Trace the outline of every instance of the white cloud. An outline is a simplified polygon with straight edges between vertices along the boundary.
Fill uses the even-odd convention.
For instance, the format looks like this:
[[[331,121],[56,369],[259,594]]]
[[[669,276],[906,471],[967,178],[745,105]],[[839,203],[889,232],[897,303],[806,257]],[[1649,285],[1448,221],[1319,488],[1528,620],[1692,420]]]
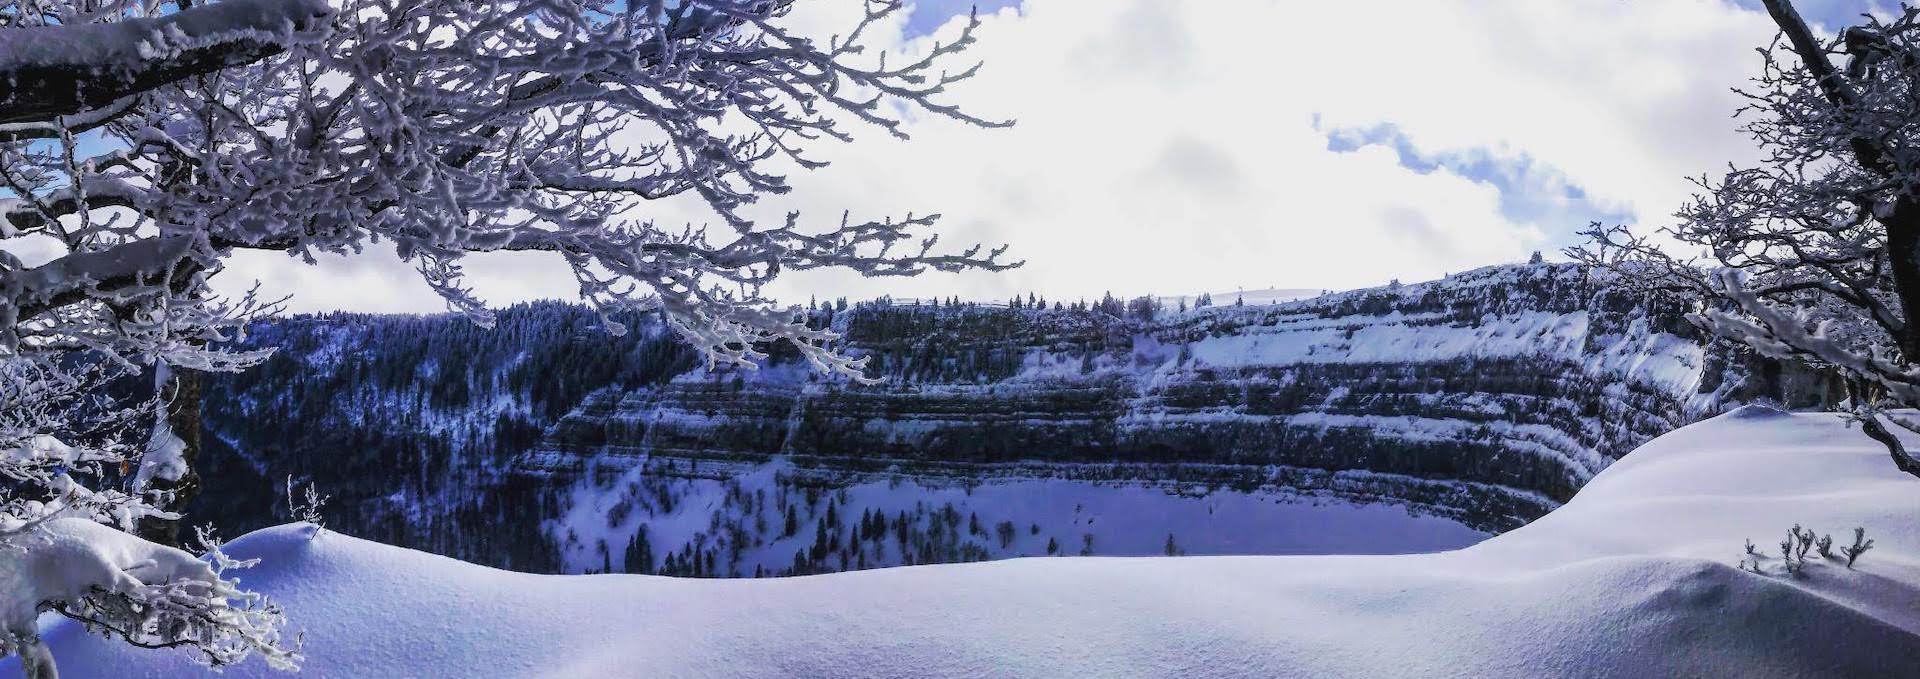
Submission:
[[[1728,117],[1738,101],[1728,92],[1758,65],[1752,50],[1773,34],[1764,15],[1710,0],[1623,3],[1616,0],[1367,3],[1027,0],[1023,9],[988,15],[973,56],[987,62],[979,77],[955,89],[954,98],[979,115],[1019,119],[1012,130],[975,130],[944,120],[916,120],[909,143],[863,128],[855,145],[821,149],[831,168],[793,176],[795,193],[755,208],[766,217],[797,209],[819,222],[834,222],[848,208],[856,219],[916,211],[945,213],[943,244],[1010,242],[1027,267],[1010,272],[876,280],[835,273],[792,275],[777,290],[787,297],[901,295],[994,298],[1035,289],[1051,298],[1267,287],[1347,287],[1426,278],[1485,264],[1519,260],[1580,225],[1552,234],[1502,216],[1497,189],[1441,170],[1424,174],[1402,167],[1391,150],[1375,146],[1347,153],[1329,152],[1314,116],[1327,128],[1392,123],[1423,149],[1489,149],[1526,156],[1562,174],[1597,202],[1627,206],[1644,222],[1659,225],[1690,191],[1685,177],[1753,156]],[[438,309],[430,294],[397,263],[362,263],[345,282],[318,282],[344,269],[336,262],[308,272],[270,256],[237,263],[223,278],[263,277],[269,287],[299,292],[297,308]],[[573,294],[560,262],[517,255],[477,259],[469,264],[479,292],[496,302]],[[857,1],[811,0],[796,23],[841,29]],[[711,220],[694,206],[681,200],[658,206],[662,221]],[[901,50],[925,49],[894,26],[874,37]]]

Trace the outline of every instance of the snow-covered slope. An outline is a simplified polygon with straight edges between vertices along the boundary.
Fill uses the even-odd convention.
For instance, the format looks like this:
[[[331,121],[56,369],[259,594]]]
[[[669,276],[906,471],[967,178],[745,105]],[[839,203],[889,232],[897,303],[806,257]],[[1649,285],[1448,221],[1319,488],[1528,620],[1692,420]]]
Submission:
[[[310,541],[300,526],[263,530],[231,543],[231,553],[267,559],[246,582],[274,594],[306,632],[307,674],[325,677],[1150,676],[1451,677],[1899,677],[1920,671],[1920,483],[1893,470],[1883,451],[1833,415],[1797,414],[1751,407],[1659,437],[1602,472],[1568,503],[1537,522],[1463,550],[1425,555],[1138,558],[1038,558],[761,580],[691,580],[629,575],[543,576],[509,573],[330,533]],[[47,632],[69,676],[179,677],[197,674],[183,653],[143,651],[94,638],[63,622]],[[1801,579],[1783,575],[1777,556],[1762,559],[1763,576],[1735,568],[1749,537],[1766,552],[1796,522],[1846,542],[1856,524],[1878,543],[1852,570],[1817,557]],[[225,676],[270,675],[251,663]]]

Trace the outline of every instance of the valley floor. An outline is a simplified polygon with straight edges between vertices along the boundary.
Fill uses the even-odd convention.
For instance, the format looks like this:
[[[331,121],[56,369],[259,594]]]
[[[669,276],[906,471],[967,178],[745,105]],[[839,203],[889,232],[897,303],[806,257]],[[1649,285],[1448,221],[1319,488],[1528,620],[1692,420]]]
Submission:
[[[695,574],[712,577],[809,574],[909,565],[1057,555],[1142,556],[1170,555],[1393,554],[1442,551],[1473,545],[1489,536],[1444,515],[1448,508],[1383,497],[1297,490],[1270,483],[1246,490],[1197,483],[1073,478],[1071,465],[1045,465],[1049,478],[976,470],[966,475],[827,473],[834,478],[803,485],[793,480],[808,473],[780,459],[704,478],[692,469],[675,474],[637,466],[605,486],[584,481],[573,486],[567,509],[547,526],[560,548],[564,572],[688,574],[688,568],[663,569],[661,564],[686,562],[689,555],[703,555],[715,565]],[[1347,471],[1326,477],[1453,489],[1464,496],[1476,485]],[[634,550],[642,530],[647,537],[648,555]],[[1109,465],[1077,465],[1102,471]]]
[[[1891,677],[1920,675],[1920,481],[1894,471],[1883,450],[1832,414],[1796,414],[1751,407],[1662,436],[1605,470],[1564,507],[1525,527],[1454,552],[1387,556],[1242,556],[1155,558],[1029,558],[987,563],[908,567],[796,578],[703,580],[630,575],[545,576],[508,573],[328,532],[311,539],[305,525],[257,531],[230,544],[229,553],[266,560],[242,582],[274,595],[305,635],[307,677],[1151,676],[1476,677]],[[46,632],[66,677],[179,677],[201,673],[181,651],[145,651],[86,635],[75,625],[54,621]],[[1857,525],[1878,542],[1853,569],[1815,556],[1801,578],[1784,574],[1775,545],[1795,523],[1848,543]],[[1761,575],[1737,569],[1746,539],[1759,546]],[[248,662],[225,676],[272,676],[264,666]],[[9,659],[0,676],[19,672]]]

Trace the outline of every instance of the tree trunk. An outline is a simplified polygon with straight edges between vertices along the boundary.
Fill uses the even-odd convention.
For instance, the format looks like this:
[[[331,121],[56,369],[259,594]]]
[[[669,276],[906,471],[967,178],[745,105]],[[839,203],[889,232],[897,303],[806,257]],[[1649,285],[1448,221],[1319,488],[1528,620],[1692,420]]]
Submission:
[[[1920,203],[1911,198],[1898,200],[1890,216],[1883,222],[1887,230],[1887,246],[1890,268],[1894,282],[1896,295],[1900,303],[1903,324],[1899,336],[1895,338],[1904,361],[1910,364],[1920,361],[1920,330],[1915,327],[1916,314],[1920,314]]]
[[[195,467],[202,444],[202,414],[201,410],[202,374],[191,370],[176,370],[169,373],[165,382],[157,387],[165,406],[168,429],[184,444],[180,454],[185,470],[178,479],[153,478],[148,487],[155,491],[171,491],[168,501],[156,504],[161,509],[180,514],[200,491],[201,483]],[[181,524],[186,519],[170,520],[149,517],[141,519],[137,527],[138,535],[147,540],[168,546],[183,547]]]

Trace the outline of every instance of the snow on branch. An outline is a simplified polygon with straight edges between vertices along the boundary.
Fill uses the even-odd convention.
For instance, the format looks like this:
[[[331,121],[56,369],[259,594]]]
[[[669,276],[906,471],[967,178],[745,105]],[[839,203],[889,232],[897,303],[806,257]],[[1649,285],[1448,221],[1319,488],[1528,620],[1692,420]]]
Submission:
[[[714,361],[751,364],[766,341],[791,341],[822,369],[857,375],[858,365],[835,354],[833,334],[806,328],[796,309],[765,297],[761,290],[785,271],[832,267],[878,276],[1011,267],[1002,247],[938,251],[934,216],[852,221],[821,228],[796,215],[769,229],[743,212],[760,197],[790,191],[784,172],[820,167],[809,151],[814,144],[852,140],[851,123],[906,137],[910,111],[990,127],[1009,123],[973,116],[945,98],[950,86],[975,74],[978,64],[947,65],[974,40],[975,20],[954,39],[900,60],[866,52],[862,35],[903,10],[898,1],[869,2],[867,14],[843,37],[824,41],[785,30],[786,1],[720,0],[666,3],[437,0],[407,4],[404,22],[387,2],[347,1],[311,39],[286,43],[283,54],[151,91],[107,122],[74,118],[53,121],[54,146],[17,141],[0,145],[0,182],[16,197],[0,202],[0,232],[54,236],[70,254],[40,267],[0,273],[0,340],[99,300],[181,303],[235,249],[281,250],[304,259],[389,243],[455,311],[487,324],[489,312],[464,283],[463,257],[476,251],[549,251],[572,265],[583,297],[607,310],[656,309]],[[648,219],[648,202],[685,194],[710,207],[719,229]],[[120,144],[108,154],[76,158],[76,130],[86,126]],[[301,14],[294,5],[258,4],[265,9]]]
[[[191,648],[198,660],[211,667],[231,665],[255,654],[277,669],[295,669],[300,659],[297,642],[283,637],[284,620],[278,607],[259,594],[242,591],[225,571],[252,565],[227,557],[205,533],[201,537],[208,554],[205,560],[180,550],[151,543],[86,519],[64,518],[43,523],[32,530],[0,539],[0,583],[9,595],[0,601],[0,655],[19,654],[28,677],[55,676],[53,659],[38,636],[37,621],[41,612],[52,611],[80,622],[91,630],[144,648]]]
[[[324,0],[226,0],[173,13],[89,23],[81,12],[56,14],[44,25],[0,27],[0,107],[0,125],[42,121],[105,107],[127,97],[185,78],[249,63],[281,51],[301,32],[324,23],[333,11]],[[22,6],[16,16],[34,14]]]

